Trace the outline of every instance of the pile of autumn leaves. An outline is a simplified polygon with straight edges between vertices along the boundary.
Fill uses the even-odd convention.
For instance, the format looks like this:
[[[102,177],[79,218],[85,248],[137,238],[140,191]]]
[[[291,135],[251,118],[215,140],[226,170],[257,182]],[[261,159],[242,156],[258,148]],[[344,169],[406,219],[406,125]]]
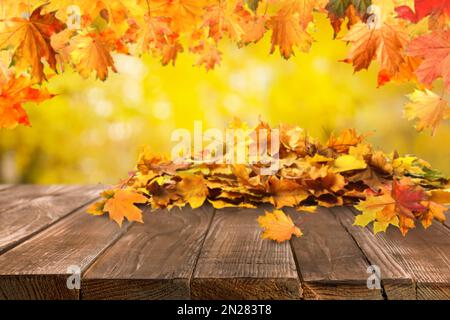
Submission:
[[[449,180],[424,161],[413,156],[400,156],[395,153],[388,155],[374,148],[352,129],[345,130],[338,135],[331,135],[326,143],[322,144],[313,139],[299,127],[282,124],[277,127],[280,138],[279,150],[270,156],[272,160],[279,158],[279,169],[271,175],[263,175],[261,170],[271,164],[258,162],[251,164],[224,164],[220,162],[197,161],[193,159],[180,163],[175,163],[164,157],[154,155],[146,148],[140,154],[135,171],[117,186],[102,193],[103,199],[90,207],[88,212],[95,215],[109,213],[109,217],[121,225],[124,219],[142,222],[141,209],[134,204],[145,204],[153,209],[181,207],[189,204],[193,209],[208,203],[218,209],[229,207],[255,208],[263,204],[273,205],[275,210],[258,219],[264,230],[263,236],[280,242],[290,239],[292,234],[300,236],[302,232],[280,208],[292,207],[301,212],[314,212],[317,206],[332,207],[352,204],[362,213],[356,217],[355,224],[362,226],[373,223],[374,232],[385,231],[389,225],[397,226],[404,235],[418,222],[427,228],[435,218],[442,223],[445,219],[446,204],[450,204]],[[233,127],[245,128],[247,145],[254,143],[252,132],[265,128],[269,140],[271,128],[262,121],[254,128],[249,128],[239,122],[234,122]],[[208,150],[203,150],[201,154],[208,154]]]
[[[0,128],[12,128],[20,124],[28,125],[28,119],[21,103],[52,97],[47,93],[33,94],[25,87],[20,99],[15,99],[10,87],[40,85],[49,77],[70,67],[76,69],[84,78],[94,74],[101,80],[105,80],[110,72],[115,72],[113,54],[126,54],[138,56],[149,53],[161,59],[162,64],[175,63],[178,54],[189,51],[196,56],[196,64],[209,70],[219,64],[221,59],[220,43],[226,38],[240,47],[257,42],[270,33],[272,54],[277,48],[284,58],[289,59],[297,51],[308,52],[313,42],[315,13],[327,15],[336,35],[349,44],[349,55],[344,61],[353,65],[355,71],[367,69],[374,60],[379,64],[378,85],[391,81],[403,82],[412,81],[417,83],[419,89],[409,97],[411,101],[405,108],[405,116],[409,119],[417,119],[417,130],[428,128],[434,132],[442,121],[450,117],[450,108],[444,94],[437,94],[430,91],[437,80],[443,82],[443,93],[450,91],[450,32],[449,28],[450,0],[414,0],[414,10],[407,5],[413,0],[107,0],[2,0],[0,6],[0,67],[8,76],[0,77]],[[340,33],[343,22],[350,30],[343,37]]]

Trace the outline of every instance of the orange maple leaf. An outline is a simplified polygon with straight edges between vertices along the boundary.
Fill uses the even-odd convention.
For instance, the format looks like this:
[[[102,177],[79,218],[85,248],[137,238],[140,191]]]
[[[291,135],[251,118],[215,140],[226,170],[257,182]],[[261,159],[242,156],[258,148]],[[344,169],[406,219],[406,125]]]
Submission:
[[[114,190],[114,194],[110,198],[106,200],[103,210],[105,212],[109,212],[109,218],[117,222],[121,226],[123,221],[125,217],[130,221],[135,221],[142,222],[142,211],[133,204],[138,203],[145,203],[149,200],[145,196],[141,194],[131,190],[122,189]]]
[[[348,56],[344,61],[353,65],[355,72],[368,68],[373,60],[377,61],[384,75],[381,82],[385,82],[386,76],[393,77],[397,76],[400,70],[400,66],[405,63],[405,58],[403,55],[403,50],[408,40],[407,35],[399,26],[384,23],[379,27],[371,27],[361,22],[354,25],[351,29],[342,39],[351,43],[351,47]]]
[[[26,102],[40,102],[47,99],[49,99],[54,96],[48,92],[47,89],[43,89],[39,90],[31,87],[30,79],[24,76],[17,78],[11,78],[4,83],[0,83],[0,128],[6,128],[11,129],[20,124],[29,126],[30,124],[26,111],[23,109],[22,104]]]
[[[262,236],[263,239],[269,239],[277,241],[279,243],[289,240],[294,235],[300,237],[302,234],[301,230],[295,226],[291,218],[284,213],[283,211],[279,210],[275,210],[272,212],[265,211],[265,215],[258,217],[258,222],[260,227],[264,229]]]
[[[312,0],[285,0],[282,4],[282,6],[276,14],[272,16],[268,22],[268,26],[272,29],[271,45],[271,53],[274,53],[276,47],[278,46],[281,54],[285,59],[287,59],[294,54],[294,47],[299,48],[302,52],[307,52],[311,47],[313,40],[312,36],[306,30],[308,26],[313,20],[312,12],[316,5],[316,1]]]
[[[0,49],[11,47],[15,50],[12,59],[12,65],[14,65],[17,74],[26,71],[30,72],[32,79],[40,83],[45,79],[44,70],[44,66],[41,60],[45,59],[54,71],[56,67],[55,51],[50,44],[50,37],[54,34],[62,30],[65,26],[62,22],[55,17],[55,12],[40,14],[45,5],[41,5],[33,11],[28,19],[17,17],[1,21],[0,28]]]
[[[79,34],[72,38],[70,42],[70,54],[77,69],[80,74],[81,75],[86,78],[94,71],[96,72],[96,76],[101,80],[106,80],[109,68],[114,72],[116,72],[113,59],[110,52],[112,46],[110,34],[104,33],[99,34],[97,33],[91,33],[87,34]]]

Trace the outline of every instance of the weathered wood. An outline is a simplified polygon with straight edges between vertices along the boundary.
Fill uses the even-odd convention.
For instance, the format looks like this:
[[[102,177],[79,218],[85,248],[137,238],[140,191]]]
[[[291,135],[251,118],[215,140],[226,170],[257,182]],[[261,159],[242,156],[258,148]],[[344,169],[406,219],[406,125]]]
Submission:
[[[42,196],[47,196],[51,194],[55,194],[63,190],[68,187],[64,185],[37,185],[25,184],[23,185],[16,185],[11,187],[0,193],[0,212],[7,211],[5,210],[23,205],[27,205],[31,201]]]
[[[370,265],[362,252],[348,233],[329,210],[320,206],[315,213],[300,213],[292,209],[285,210],[292,218],[295,224],[301,228],[305,234],[301,237],[291,239],[294,254],[301,277],[304,295],[304,299],[382,299],[381,290],[369,289],[367,285],[368,274],[367,270]]]
[[[356,212],[348,208],[342,210],[337,216],[347,228],[371,262],[380,266],[381,277],[385,283],[388,298],[395,299],[405,298],[410,299],[450,299],[450,230],[436,222],[425,231],[420,224],[409,232],[407,236],[403,237],[397,228],[389,228],[386,233],[373,234],[368,226],[363,232],[359,227],[351,226]],[[402,270],[415,281],[415,293],[408,280],[402,279],[396,280]],[[387,283],[391,282],[393,287],[390,291]]]
[[[136,224],[116,243],[105,252],[90,268],[83,277],[82,286],[82,299],[190,299],[190,281],[202,245],[212,218],[214,209],[210,206],[204,206],[194,210],[188,207],[178,210],[174,209],[169,212],[161,210],[154,212],[144,212],[144,224]]]
[[[102,252],[126,232],[129,224],[125,223],[121,228],[105,216],[99,217],[86,214],[85,207],[73,214],[69,215],[43,231],[0,256],[0,299],[79,299],[79,289],[67,289],[67,278],[72,275],[71,268],[78,267],[81,272],[85,271]]]
[[[191,294],[193,299],[301,299],[301,289],[295,264],[289,243],[278,244],[272,241],[262,240],[261,231],[257,222],[257,217],[263,213],[263,209],[245,209],[229,208],[216,211],[198,260],[191,283]]]
[[[55,189],[47,189],[48,195],[44,191],[37,197],[19,206],[10,208],[0,212],[0,225],[2,226],[0,230],[0,254],[49,226],[56,221],[98,197],[98,193],[103,188],[100,186],[66,186]]]

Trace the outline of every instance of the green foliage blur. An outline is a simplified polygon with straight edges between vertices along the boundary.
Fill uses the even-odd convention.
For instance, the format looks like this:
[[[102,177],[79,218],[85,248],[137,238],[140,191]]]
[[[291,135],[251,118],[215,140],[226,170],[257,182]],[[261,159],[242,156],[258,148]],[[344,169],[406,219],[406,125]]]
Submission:
[[[193,131],[194,120],[203,120],[205,130],[214,127],[222,129],[236,116],[252,124],[256,123],[259,117],[273,125],[283,122],[297,124],[306,129],[312,136],[325,140],[330,132],[353,126],[361,132],[375,132],[367,139],[377,147],[387,152],[396,150],[403,154],[414,154],[428,161],[438,169],[450,175],[450,126],[444,123],[432,138],[430,132],[416,133],[412,124],[402,117],[402,107],[407,99],[405,95],[413,91],[413,84],[389,84],[380,88],[376,88],[376,68],[354,74],[351,65],[337,61],[346,57],[346,44],[333,38],[332,30],[324,16],[320,16],[317,26],[316,42],[309,54],[300,54],[286,62],[279,54],[269,55],[270,42],[268,38],[258,44],[239,49],[232,45],[223,47],[223,60],[220,67],[208,72],[195,66],[195,58],[187,53],[180,55],[175,66],[164,67],[153,57],[140,59],[122,55],[115,57],[119,74],[112,74],[106,82],[83,78],[69,69],[63,76],[52,77],[47,85],[58,96],[39,105],[31,104],[26,106],[33,126],[0,131],[0,183],[115,183],[133,169],[140,147],[146,143],[157,153],[169,153],[174,143],[170,140],[172,130],[183,127]]]

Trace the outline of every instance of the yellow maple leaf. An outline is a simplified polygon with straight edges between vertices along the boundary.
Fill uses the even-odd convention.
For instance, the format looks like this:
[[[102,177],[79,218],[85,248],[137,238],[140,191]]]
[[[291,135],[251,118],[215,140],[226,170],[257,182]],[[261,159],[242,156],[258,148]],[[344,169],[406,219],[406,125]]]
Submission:
[[[133,204],[138,203],[145,203],[149,200],[141,194],[140,194],[131,190],[122,189],[114,190],[114,195],[110,198],[106,200],[103,210],[105,212],[109,212],[109,218],[117,222],[121,226],[125,216],[129,221],[135,221],[142,222],[142,211]]]
[[[432,190],[429,192],[430,196],[429,200],[440,204],[445,204],[449,205],[450,203],[450,189],[445,189],[439,190]]]
[[[365,169],[367,166],[366,162],[362,159],[359,159],[352,155],[341,155],[336,160],[335,158],[333,171],[337,173],[342,172],[354,170]]]
[[[208,194],[208,189],[205,180],[202,176],[198,175],[181,175],[182,179],[177,185],[177,192],[182,196],[184,200],[188,202],[192,208],[197,208],[201,206],[204,202]]]
[[[114,72],[116,72],[113,59],[110,52],[111,47],[109,43],[108,44],[109,39],[105,38],[101,35],[97,34],[79,34],[70,40],[70,54],[77,69],[81,76],[88,78],[92,71],[96,71],[96,76],[101,80],[105,80],[107,77],[109,68]]]
[[[432,134],[433,136],[436,130],[443,120],[450,118],[450,107],[449,102],[436,94],[426,89],[426,91],[416,90],[411,94],[407,96],[411,101],[404,106],[404,116],[409,120],[418,119],[415,128],[419,131],[421,131],[428,128],[432,130]]]
[[[351,45],[348,57],[344,62],[351,63],[356,71],[368,68],[373,60],[377,60],[380,67],[383,72],[392,77],[396,76],[400,70],[400,66],[404,63],[405,59],[403,55],[403,49],[407,42],[407,34],[403,29],[396,25],[383,23],[378,27],[370,27],[364,23],[360,22],[353,26],[349,32],[343,38],[343,40],[351,43]]]
[[[291,218],[284,213],[283,211],[279,210],[275,210],[271,213],[272,212],[265,211],[265,215],[258,217],[258,222],[260,227],[264,229],[262,236],[263,239],[269,239],[277,241],[279,243],[289,240],[294,235],[300,237],[302,234],[301,230],[295,226]]]
[[[272,16],[268,22],[268,26],[272,29],[271,45],[271,53],[274,53],[276,47],[278,46],[281,54],[285,59],[287,59],[294,54],[293,48],[296,47],[300,49],[300,51],[305,52],[309,51],[313,41],[313,39],[307,29],[313,21],[312,11],[317,5],[317,1],[311,0],[286,0],[281,2],[282,6],[275,15]]]
[[[31,14],[29,18],[18,18],[18,17],[0,21],[0,49],[4,49],[10,47],[14,48],[13,61],[17,74],[24,72],[29,72],[32,79],[39,83],[46,79],[42,59],[46,60],[50,67],[55,71],[56,65],[55,51],[50,44],[50,37],[64,28],[64,24],[55,17],[55,12],[40,14],[45,4],[35,9]]]

